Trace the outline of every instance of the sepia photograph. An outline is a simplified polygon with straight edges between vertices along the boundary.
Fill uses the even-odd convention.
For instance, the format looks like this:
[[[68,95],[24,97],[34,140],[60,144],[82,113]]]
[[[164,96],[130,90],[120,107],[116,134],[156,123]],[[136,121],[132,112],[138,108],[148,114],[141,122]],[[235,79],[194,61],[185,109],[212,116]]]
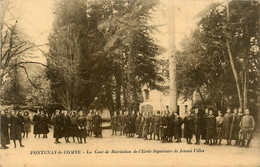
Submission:
[[[0,167],[156,167],[171,167],[175,166],[192,167],[236,167],[260,167],[260,48],[259,44],[260,28],[260,1],[256,0],[1,0],[0,108],[1,114],[1,128]]]

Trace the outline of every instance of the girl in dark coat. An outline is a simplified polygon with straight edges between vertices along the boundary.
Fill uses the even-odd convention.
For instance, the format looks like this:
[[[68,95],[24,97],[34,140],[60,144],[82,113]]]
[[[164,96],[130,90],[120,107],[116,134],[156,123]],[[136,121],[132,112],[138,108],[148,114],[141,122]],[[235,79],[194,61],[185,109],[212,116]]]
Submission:
[[[78,123],[78,130],[79,128],[78,133],[79,143],[82,143],[82,138],[84,139],[84,143],[86,143],[87,132],[85,127],[86,127],[87,122],[86,118],[83,114],[83,111],[81,111],[79,112]]]
[[[175,112],[174,127],[174,138],[176,139],[176,143],[182,142],[181,141],[182,134],[182,130],[181,128],[183,121],[182,123],[182,118],[179,116],[177,112]]]
[[[222,116],[222,112],[220,111],[218,111],[218,117],[216,117],[216,141],[215,143],[219,145],[221,145],[222,138],[223,132],[223,125],[224,117]]]
[[[124,129],[124,135],[125,133],[127,138],[129,136],[130,138],[130,117],[127,111],[125,112],[124,121],[124,126],[125,124]]]
[[[169,132],[169,137],[168,141],[171,142],[173,142],[174,130],[174,119],[175,117],[173,112],[171,112],[169,116],[169,122],[168,127],[169,131],[168,134]]]
[[[96,115],[95,115],[93,120],[94,128],[94,133],[95,137],[101,137],[102,139],[102,120],[101,116],[100,116],[98,111],[96,111]]]
[[[8,130],[9,122],[8,116],[7,118],[6,114],[4,110],[2,111],[1,112],[1,145],[2,147],[0,148],[5,149],[9,148],[5,145],[10,144],[9,134]]]
[[[230,139],[230,143],[231,141],[231,140],[235,140],[235,146],[238,146],[239,144],[239,133],[240,129],[239,125],[243,116],[242,110],[243,109],[239,108],[239,112],[238,114],[236,109],[234,109],[234,112],[231,126]]]
[[[76,113],[76,111],[72,111],[70,119],[71,119],[71,129],[70,133],[72,133],[69,135],[73,137],[73,143],[75,143],[75,138],[76,136],[79,143],[78,133],[78,129],[79,131],[78,126],[78,117]]]
[[[43,110],[42,110],[40,115],[39,116],[39,134],[43,134],[43,137],[41,138],[47,138],[47,134],[49,133],[48,124],[49,120],[48,122],[48,119]]]
[[[189,115],[185,116],[184,121],[184,138],[186,138],[187,144],[192,144],[191,141],[194,131],[195,127],[194,126],[194,118],[191,112]]]
[[[56,112],[52,119],[52,120],[54,127],[53,138],[55,138],[55,142],[54,142],[55,144],[62,143],[58,140],[63,137],[63,119],[61,114],[59,110],[56,110]]]
[[[159,117],[159,127],[160,125],[159,130],[159,135],[161,142],[164,142],[165,141],[164,126],[166,125],[166,121],[165,116],[163,111],[161,116],[160,114]]]
[[[65,109],[63,117],[63,121],[64,125],[63,124],[64,130],[64,135],[65,141],[66,143],[70,143],[69,138],[71,134],[71,119],[68,115],[67,109],[66,111]]]
[[[19,110],[17,115],[18,117],[21,121],[20,128],[22,134],[23,132],[23,137],[25,137],[24,128],[24,118],[22,113],[23,112]]]
[[[213,112],[211,109],[209,112],[209,116],[207,118],[206,122],[207,128],[207,132],[206,137],[209,141],[209,145],[212,145],[213,144],[212,140],[213,141],[215,137],[216,127],[216,119],[214,115],[213,116]]]
[[[201,136],[202,134],[201,139],[205,139],[204,145],[205,144],[209,144],[209,142],[207,138],[206,137],[207,127],[206,129],[207,125],[206,124],[207,118],[209,114],[208,108],[206,108],[204,112],[204,113],[201,118],[202,118],[201,134]]]
[[[39,131],[39,127],[40,115],[39,117],[40,112],[38,109],[37,111],[33,118],[34,129],[33,130],[34,136],[35,134],[34,139],[38,134],[39,139],[40,137]]]
[[[129,130],[130,136],[130,137],[134,137],[134,136],[136,132],[135,124],[136,116],[135,111],[132,111],[132,114],[130,116],[130,121],[129,126],[130,132]]]
[[[13,140],[14,144],[14,148],[16,148],[16,140],[19,140],[20,146],[21,147],[25,147],[22,145],[21,136],[21,128],[23,123],[21,119],[17,116],[15,115],[15,111],[11,111],[11,116],[9,120],[10,120],[10,139]]]
[[[28,138],[28,133],[31,132],[31,120],[29,114],[28,110],[27,112],[26,110],[24,113],[24,133],[26,134],[26,138]]]
[[[227,112],[224,116],[223,129],[223,138],[227,139],[227,145],[231,145],[230,135],[231,127],[233,116],[233,115],[230,111],[230,107],[229,109],[228,107]]]
[[[196,143],[194,143],[198,145],[200,144],[200,140],[202,133],[202,122],[203,120],[201,115],[200,114],[198,109],[195,109],[194,122],[194,129],[195,127],[194,132],[195,137],[196,135]]]
[[[157,111],[156,115],[154,117],[154,121],[153,119],[154,123],[153,125],[154,127],[154,139],[155,141],[155,136],[157,136],[157,140],[161,140],[159,138],[159,125],[160,127],[159,122],[159,117],[160,111]]]

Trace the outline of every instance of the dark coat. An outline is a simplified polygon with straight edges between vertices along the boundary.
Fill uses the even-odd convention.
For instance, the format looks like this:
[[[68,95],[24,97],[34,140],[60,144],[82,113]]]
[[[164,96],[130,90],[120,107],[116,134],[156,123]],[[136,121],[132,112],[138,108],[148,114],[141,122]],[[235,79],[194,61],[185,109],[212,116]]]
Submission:
[[[48,125],[49,121],[46,115],[44,114],[40,114],[39,117],[39,134],[45,134],[49,133]]]
[[[184,119],[184,138],[192,138],[193,134],[194,134],[195,126],[194,121],[194,117],[190,115],[188,117],[187,115]]]
[[[194,134],[197,136],[202,135],[203,131],[203,127],[202,129],[203,124],[203,120],[201,115],[199,114],[195,114],[194,119],[194,126],[195,130],[194,128]]]
[[[130,133],[130,116],[129,115],[125,115],[124,118],[124,133]]]
[[[78,116],[75,115],[70,117],[71,121],[71,125],[70,136],[75,137],[79,136],[78,135]]]
[[[154,116],[153,120],[153,124],[154,128],[153,127],[154,132],[152,132],[156,135],[159,135],[159,122],[160,124],[159,120],[159,116],[155,115],[157,116]]]
[[[243,116],[243,114],[240,115],[236,114],[237,115],[233,115],[232,123],[231,126],[230,135],[230,139],[234,140],[238,140],[239,138],[239,133],[240,129],[239,125]]]
[[[181,127],[183,122],[181,117],[180,116],[176,116],[174,120],[174,138],[177,139],[182,138],[182,131]]]
[[[30,116],[24,116],[24,132],[31,132],[31,121]]]
[[[131,114],[130,117],[129,129],[129,133],[136,133],[135,123],[136,119],[136,115],[135,114]]]
[[[102,135],[102,120],[101,116],[97,115],[95,115],[93,121],[94,128],[93,126],[94,135],[98,136]]]
[[[233,114],[231,113],[227,113],[224,115],[223,130],[223,137],[224,139],[228,139],[230,138],[231,126],[233,118]]]
[[[208,116],[206,120],[207,130],[206,138],[209,139],[214,139],[216,135],[216,118],[213,114],[212,116]]]
[[[169,118],[168,123],[168,130],[169,136],[172,136],[170,137],[174,136],[174,122],[175,116],[176,115],[173,114],[169,115],[169,116],[168,120]]]
[[[21,120],[20,129],[23,134],[24,130],[24,116],[20,114],[17,115],[20,120]]]
[[[21,119],[17,116],[12,116],[9,118],[11,126],[10,127],[10,139],[13,140],[21,140],[21,128],[23,127],[22,125],[23,123]]]
[[[165,133],[166,121],[166,117],[164,116],[159,116],[159,127],[160,125],[159,130],[159,137],[165,137]]]
[[[63,120],[64,126],[63,124],[64,130],[64,137],[70,137],[71,135],[71,118],[67,115],[68,116],[63,116]]]
[[[86,125],[87,123],[86,117],[82,116],[79,116],[78,119],[78,137],[83,137],[83,138],[87,137]]]
[[[39,134],[39,125],[40,121],[39,123],[40,120],[40,116],[38,115],[34,115],[33,120],[34,127],[33,132],[35,135],[38,134]]]
[[[138,115],[140,116],[137,116],[135,123],[136,130],[136,134],[138,135],[142,135],[142,129],[141,122],[142,116]]]
[[[9,131],[8,133],[9,124],[9,120],[7,116],[5,115],[1,115],[1,144],[3,145],[10,144]]]
[[[54,127],[53,137],[56,138],[62,138],[64,134],[63,127],[63,118],[61,114],[57,114],[59,115],[54,115],[53,119],[52,119]]]

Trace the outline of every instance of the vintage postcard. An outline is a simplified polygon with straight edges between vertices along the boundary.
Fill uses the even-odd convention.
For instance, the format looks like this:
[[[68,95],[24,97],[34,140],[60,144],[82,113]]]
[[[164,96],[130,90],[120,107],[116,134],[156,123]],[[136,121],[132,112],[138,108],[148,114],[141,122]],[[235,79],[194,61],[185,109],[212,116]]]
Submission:
[[[0,91],[1,133],[0,167],[58,167],[135,166],[139,167],[194,166],[231,166],[255,167],[260,166],[260,92],[259,63],[260,59],[259,44],[259,0],[78,0],[1,0],[1,52]]]

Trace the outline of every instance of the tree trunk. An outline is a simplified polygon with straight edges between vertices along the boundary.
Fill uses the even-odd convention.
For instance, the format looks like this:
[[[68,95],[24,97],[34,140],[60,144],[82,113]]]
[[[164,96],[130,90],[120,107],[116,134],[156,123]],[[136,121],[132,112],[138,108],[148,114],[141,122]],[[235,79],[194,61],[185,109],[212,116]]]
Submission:
[[[243,104],[242,100],[241,91],[239,83],[239,80],[237,70],[236,70],[233,58],[231,51],[230,42],[228,35],[226,38],[226,45],[227,49],[230,62],[233,74],[235,79],[237,90],[239,101],[240,107],[243,108]],[[227,18],[227,22],[229,22],[230,15],[229,12],[229,3],[228,1],[226,6]]]
[[[243,108],[242,106],[243,106],[242,100],[241,91],[240,87],[239,82],[238,74],[236,69],[235,66],[233,59],[233,58],[230,47],[229,41],[227,38],[227,42],[226,44],[228,52],[228,54],[230,61],[231,66],[233,74],[235,79],[237,90],[239,101],[240,107]]]

